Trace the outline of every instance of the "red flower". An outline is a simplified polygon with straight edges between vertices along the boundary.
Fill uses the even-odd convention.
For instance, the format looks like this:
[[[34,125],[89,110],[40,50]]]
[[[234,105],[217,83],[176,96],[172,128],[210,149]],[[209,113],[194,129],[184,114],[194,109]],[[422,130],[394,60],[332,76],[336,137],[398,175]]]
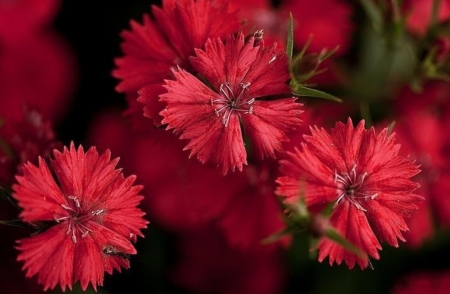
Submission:
[[[301,120],[298,118],[302,104],[295,102],[295,98],[276,99],[268,100],[263,97],[274,95],[290,95],[286,82],[289,78],[285,53],[274,46],[266,48],[257,45],[258,41],[253,35],[246,43],[243,34],[239,33],[237,38],[231,37],[224,43],[219,39],[207,41],[205,51],[196,50],[197,57],[191,59],[194,69],[207,80],[208,85],[195,76],[182,69],[174,72],[177,81],[166,80],[167,93],[160,95],[162,101],[167,102],[168,106],[160,113],[164,118],[162,122],[168,124],[167,128],[183,134],[179,137],[190,141],[185,149],[191,149],[191,156],[195,155],[203,163],[211,161],[221,167],[224,174],[230,169],[242,169],[247,162],[247,158],[241,124],[253,143],[252,148],[259,157],[267,156],[274,157],[276,151],[282,151],[281,142],[288,141],[285,132],[300,124]]]
[[[0,115],[2,120],[21,119],[24,106],[39,111],[43,116],[56,123],[62,121],[68,113],[76,84],[76,74],[78,67],[73,54],[67,43],[57,35],[51,32],[32,36],[23,40],[20,45],[14,46],[6,43],[2,44],[0,58]]]
[[[416,202],[423,198],[411,193],[420,186],[409,178],[419,173],[419,168],[406,157],[399,154],[400,145],[395,144],[395,134],[388,135],[387,127],[377,135],[373,127],[366,131],[363,120],[354,128],[350,117],[345,125],[339,121],[330,134],[317,127],[311,128],[312,136],[306,136],[300,148],[288,153],[288,159],[281,161],[283,176],[277,179],[278,184],[277,193],[286,197],[287,202],[296,202],[301,194],[305,195],[308,208],[313,212],[320,212],[329,205],[333,205],[333,211],[330,217],[331,224],[346,238],[363,251],[363,256],[358,257],[328,239],[322,239],[318,246],[319,250],[319,261],[323,261],[328,255],[331,266],[335,261],[338,265],[344,260],[350,269],[357,263],[363,269],[369,265],[368,255],[378,260],[381,247],[379,240],[397,248],[399,239],[403,241],[402,231],[408,230],[404,218],[417,209]]]
[[[81,146],[76,150],[72,142],[69,151],[66,147],[62,152],[54,151],[55,158],[51,160],[52,171],[41,157],[38,167],[30,163],[25,164],[23,169],[24,175],[16,177],[19,183],[13,186],[13,196],[23,210],[20,215],[25,222],[55,222],[44,231],[33,236],[18,241],[19,256],[17,260],[25,262],[24,267],[27,277],[38,275],[38,282],[44,285],[44,290],[53,289],[58,283],[64,292],[67,286],[70,290],[75,282],[80,281],[83,291],[91,283],[94,289],[103,284],[104,272],[111,274],[114,269],[120,272],[121,267],[129,268],[128,254],[137,254],[131,242],[135,241],[137,236],[143,236],[140,230],[145,228],[148,222],[142,218],[144,214],[137,206],[143,197],[137,195],[142,187],[133,185],[135,175],[125,178],[119,169],[114,169],[119,159],[111,160],[109,150],[99,156],[94,146],[85,153]]]
[[[437,294],[447,294],[450,287],[450,271],[446,270],[440,271],[425,271],[425,270],[407,274],[399,279],[389,293],[394,294],[426,294],[430,293]]]
[[[278,250],[264,250],[263,246],[242,251],[229,246],[226,239],[215,226],[205,226],[193,231],[177,235],[176,248],[178,258],[170,270],[170,279],[189,293],[244,294],[271,294],[284,293],[287,278],[286,261],[284,257],[284,251]]]
[[[431,241],[438,230],[442,229],[446,230],[450,228],[450,199],[447,194],[450,187],[449,150],[449,143],[448,136],[442,136],[447,132],[449,125],[449,84],[444,82],[424,83],[423,91],[419,93],[412,92],[408,87],[403,88],[396,99],[395,126],[398,142],[402,144],[402,149],[420,164],[422,172],[415,178],[421,185],[418,193],[425,197],[425,201],[421,202],[419,212],[408,220],[408,226],[411,230],[406,235],[408,245],[417,248],[427,241]]]
[[[223,36],[238,31],[239,25],[236,13],[229,11],[227,2],[203,0],[182,0],[178,1],[164,0],[161,8],[153,5],[152,9],[153,19],[144,14],[142,25],[135,21],[131,21],[131,30],[122,32],[123,42],[121,46],[125,56],[116,59],[115,63],[117,67],[113,72],[113,76],[121,80],[115,90],[126,93],[133,98],[128,98],[131,109],[127,115],[142,117],[143,103],[141,108],[135,106],[138,91],[144,86],[148,86],[140,100],[145,103],[145,116],[152,118],[155,124],[159,125],[161,118],[158,114],[165,106],[158,101],[160,92],[164,90],[162,86],[165,78],[172,77],[171,68],[178,65],[186,69],[190,67],[188,57],[194,53],[194,48],[201,48],[209,37],[214,38]]]
[[[308,49],[311,52],[319,52],[326,47],[329,51],[339,45],[339,49],[335,54],[341,55],[346,53],[350,43],[354,25],[352,21],[352,7],[347,1],[335,0],[318,0],[314,1],[302,0],[286,0],[282,2],[281,8],[287,16],[290,11],[295,19],[294,38],[294,43],[297,48],[303,48],[309,38],[312,36],[311,44]]]
[[[61,5],[61,1],[55,0],[17,0],[13,1],[0,1],[0,37],[1,41],[10,44],[20,42],[30,36],[46,30],[50,25],[59,11]]]
[[[434,0],[406,0],[403,5],[403,9],[407,17],[406,26],[409,31],[419,36],[425,36],[426,32],[430,29],[431,23],[433,5]],[[436,21],[440,23],[444,22],[448,20],[450,16],[450,2],[445,0],[439,2],[438,6],[437,17]]]
[[[0,128],[0,138],[3,142],[0,152],[0,186],[6,187],[10,187],[14,180],[14,176],[22,173],[22,164],[29,161],[36,164],[38,160],[38,156],[48,157],[53,149],[58,148],[62,145],[56,138],[52,125],[47,121],[43,117],[38,111],[24,109],[23,116],[20,120],[9,120],[5,122],[5,125]]]

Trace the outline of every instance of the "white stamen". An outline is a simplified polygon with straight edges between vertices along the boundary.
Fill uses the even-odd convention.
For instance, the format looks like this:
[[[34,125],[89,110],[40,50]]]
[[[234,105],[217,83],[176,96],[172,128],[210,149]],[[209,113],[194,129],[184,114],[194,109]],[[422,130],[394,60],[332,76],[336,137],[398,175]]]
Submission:
[[[378,193],[367,193],[364,189],[363,185],[364,181],[368,174],[366,171],[358,176],[356,170],[356,164],[354,164],[349,173],[347,172],[343,172],[339,173],[335,171],[334,181],[337,185],[337,189],[338,197],[333,206],[334,209],[344,200],[342,199],[347,199],[351,203],[358,209],[365,212],[368,211],[361,205],[360,201],[363,200],[367,201],[370,200],[374,200],[378,195]]]
[[[214,110],[216,116],[222,116],[222,124],[226,127],[228,127],[231,117],[233,113],[240,115],[239,113],[249,114],[253,114],[253,108],[252,104],[255,102],[255,98],[252,98],[246,101],[245,93],[249,88],[252,84],[249,82],[243,82],[239,84],[241,88],[238,94],[236,96],[232,88],[227,82],[221,84],[219,88],[219,93],[221,94],[219,98],[211,98],[211,105],[216,108]]]
[[[275,55],[274,55],[269,62],[269,64],[270,64],[276,60],[277,56]]]

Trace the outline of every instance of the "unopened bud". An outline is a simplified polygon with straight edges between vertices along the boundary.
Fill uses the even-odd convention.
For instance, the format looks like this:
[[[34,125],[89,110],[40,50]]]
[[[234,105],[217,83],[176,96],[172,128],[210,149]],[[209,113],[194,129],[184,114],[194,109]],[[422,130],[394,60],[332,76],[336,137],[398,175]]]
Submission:
[[[293,65],[292,70],[295,77],[297,81],[301,82],[307,80],[313,76],[316,72],[321,62],[320,55],[316,53],[313,53],[305,55],[294,64]]]

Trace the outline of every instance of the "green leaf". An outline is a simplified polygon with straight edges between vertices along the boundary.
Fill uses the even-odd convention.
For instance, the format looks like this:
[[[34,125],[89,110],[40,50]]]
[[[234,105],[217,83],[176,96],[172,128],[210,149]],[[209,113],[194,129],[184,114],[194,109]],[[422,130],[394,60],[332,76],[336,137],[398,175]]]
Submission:
[[[291,235],[293,232],[291,228],[285,228],[261,240],[261,244],[266,245],[274,242],[288,235]]]
[[[342,100],[341,99],[330,94],[319,90],[309,88],[299,84],[294,84],[296,85],[291,85],[291,87],[295,96],[299,96],[313,97],[320,98],[337,102],[342,102]]]
[[[286,53],[288,60],[288,64],[291,64],[292,60],[293,52],[293,17],[291,12],[290,14],[289,26],[288,28],[286,46]]]
[[[336,52],[340,47],[338,44],[336,47],[329,51],[326,51],[322,50],[322,52],[320,54],[320,62],[322,62],[328,58]]]
[[[298,52],[294,59],[294,64],[303,58],[303,57],[306,52],[306,51],[310,44],[312,39],[312,35],[309,35],[309,36],[306,42],[299,53]]]

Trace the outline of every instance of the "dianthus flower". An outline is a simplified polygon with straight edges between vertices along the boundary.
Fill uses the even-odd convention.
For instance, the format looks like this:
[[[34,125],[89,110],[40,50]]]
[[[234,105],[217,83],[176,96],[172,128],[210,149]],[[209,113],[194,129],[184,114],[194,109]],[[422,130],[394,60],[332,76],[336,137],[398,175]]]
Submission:
[[[276,45],[265,48],[258,32],[246,42],[242,33],[238,33],[237,37],[231,36],[224,42],[219,39],[210,39],[206,42],[205,51],[196,49],[196,57],[191,58],[192,65],[204,80],[197,77],[182,69],[173,72],[177,80],[166,80],[167,93],[160,95],[162,101],[167,102],[167,107],[160,113],[164,118],[161,123],[167,124],[167,129],[174,129],[176,133],[182,133],[180,138],[190,140],[185,149],[191,149],[191,156],[196,155],[202,163],[211,162],[220,167],[225,175],[228,170],[241,169],[248,162],[244,142],[243,129],[252,142],[252,149],[258,157],[275,157],[275,151],[282,151],[282,142],[288,140],[285,132],[300,124],[301,103],[297,103],[293,97],[287,84],[289,79],[287,59],[283,51],[276,48]],[[274,99],[279,96],[290,98]]]
[[[362,270],[369,265],[369,256],[379,260],[380,240],[398,248],[398,239],[405,241],[402,232],[409,230],[404,219],[417,209],[416,203],[423,198],[412,193],[420,186],[409,179],[420,172],[418,167],[405,156],[399,154],[400,145],[395,143],[395,133],[388,135],[388,128],[383,129],[377,136],[374,128],[364,129],[364,119],[355,128],[350,117],[346,124],[338,121],[330,134],[322,128],[312,127],[310,136],[304,136],[305,142],[292,152],[288,152],[287,159],[281,161],[281,171],[283,175],[277,179],[277,194],[284,196],[289,204],[299,200],[300,195],[304,195],[308,208],[312,212],[319,212],[329,206],[333,208],[330,218],[331,224],[348,240],[360,249],[361,255],[355,255],[329,239],[323,238],[318,245],[319,254],[318,258],[321,263],[328,255],[330,265],[344,261],[350,269],[357,263]]]
[[[165,78],[172,78],[171,68],[178,66],[189,69],[189,56],[194,54],[194,48],[203,48],[204,44],[208,38],[222,37],[237,31],[240,25],[235,11],[231,11],[226,1],[204,0],[162,0],[162,7],[152,6],[152,18],[145,13],[142,24],[131,20],[131,30],[125,30],[120,34],[125,41],[120,45],[125,56],[115,59],[116,66],[111,75],[121,80],[115,89],[119,92],[126,93],[129,106],[127,114],[132,117],[134,124],[139,124],[139,120],[142,116],[142,107],[146,117],[151,118],[156,125],[160,125],[161,117],[157,114],[165,107],[159,100],[159,94],[164,92],[163,84]],[[142,104],[136,102],[138,91],[142,91],[139,100]]]
[[[23,210],[20,215],[24,222],[35,223],[52,222],[46,229],[30,237],[18,241],[19,261],[23,261],[27,277],[37,275],[39,283],[44,285],[45,290],[52,289],[59,284],[64,292],[79,280],[84,291],[91,282],[94,289],[103,284],[104,272],[112,274],[113,270],[121,271],[121,267],[129,268],[129,254],[136,254],[136,250],[132,244],[138,236],[143,236],[140,230],[145,228],[148,222],[142,218],[144,214],[137,206],[143,197],[138,195],[142,186],[133,186],[135,175],[125,178],[119,169],[115,169],[118,159],[111,160],[109,149],[100,156],[94,146],[85,153],[81,145],[77,150],[72,142],[70,149],[64,148],[62,153],[54,149],[54,159],[51,159],[50,166],[40,157],[38,167],[28,162],[23,168],[23,176],[17,176],[18,184],[13,185],[13,196]]]

